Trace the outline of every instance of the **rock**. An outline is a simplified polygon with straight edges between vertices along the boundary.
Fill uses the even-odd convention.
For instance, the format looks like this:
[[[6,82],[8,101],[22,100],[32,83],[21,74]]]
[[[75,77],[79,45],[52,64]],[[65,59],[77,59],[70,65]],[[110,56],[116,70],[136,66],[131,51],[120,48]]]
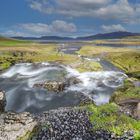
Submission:
[[[81,82],[79,78],[78,80],[76,77],[72,77],[68,79],[67,78],[67,82],[65,79],[61,79],[58,81],[47,81],[43,83],[39,83],[34,85],[36,87],[40,87],[48,89],[46,90],[57,92],[57,93],[62,91],[66,88],[64,87],[68,87],[75,84],[79,84]]]
[[[120,111],[133,118],[138,118],[138,111],[137,113],[138,109],[137,110],[138,106],[137,106],[140,101],[140,99],[134,98],[128,98],[130,99],[120,100],[122,101],[118,102],[119,107],[120,105]]]
[[[1,92],[0,90],[0,112],[4,112],[6,104],[6,98],[4,92]]]
[[[8,112],[10,113],[4,113],[0,115],[0,140],[16,140],[20,138],[25,136],[26,135],[30,132],[31,133],[37,124],[37,122],[35,121],[30,113],[19,113],[21,114],[16,113],[12,113]]]
[[[48,89],[50,91],[60,92],[63,91],[66,85],[65,86],[65,82],[61,81],[63,82],[58,81],[60,82],[54,81],[48,81],[42,84],[35,84],[34,86],[38,87],[42,87]]]
[[[44,112],[41,116],[37,116],[39,122],[44,126],[45,123],[48,127],[42,128],[38,134],[37,137],[38,140],[42,140],[45,135],[45,138],[43,139],[48,139],[61,140],[73,140],[87,140],[92,139],[92,125],[90,122],[89,118],[89,114],[85,109],[75,108],[61,108],[61,109],[49,111],[50,112]]]
[[[91,124],[89,116],[90,116],[90,112],[88,112],[83,108],[60,108],[60,109],[49,111],[42,114],[36,116],[39,123],[43,126],[35,137],[35,139],[40,140],[126,140],[126,139],[130,140],[134,138],[134,133],[132,132],[127,132],[127,131],[121,136],[119,136],[113,133],[106,130],[101,129],[97,130],[93,130],[93,124]],[[44,127],[47,126],[49,127]]]
[[[75,77],[69,77],[71,78],[67,79],[67,85],[69,86],[81,83],[83,82],[79,79]]]
[[[140,101],[137,105],[136,109],[136,113],[135,113],[137,118],[140,120]]]

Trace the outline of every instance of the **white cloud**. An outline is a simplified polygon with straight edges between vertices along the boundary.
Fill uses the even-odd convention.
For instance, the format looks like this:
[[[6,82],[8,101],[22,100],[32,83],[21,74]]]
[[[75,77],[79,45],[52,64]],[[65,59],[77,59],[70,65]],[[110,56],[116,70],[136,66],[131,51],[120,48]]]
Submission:
[[[73,33],[77,31],[76,25],[72,23],[69,23],[65,21],[60,20],[56,20],[54,21],[50,24],[36,23],[32,23],[20,24],[15,27],[14,25],[14,29],[8,30],[2,33],[3,35],[8,36],[35,36],[50,35],[54,35],[58,34],[60,35],[64,35],[68,33]]]
[[[113,24],[115,25],[102,25],[101,28],[106,32],[120,31],[126,31],[126,29],[120,24],[115,24],[117,25]]]
[[[113,19],[129,23],[129,22],[133,23],[140,22],[140,4],[134,5],[136,4],[129,3],[128,0],[115,0],[117,1],[111,0],[52,0],[51,2],[47,0],[32,0],[31,4],[30,2],[30,7],[35,10],[49,14],[53,13],[58,14],[66,15],[74,17],[79,16],[86,16],[99,18],[106,19]]]
[[[2,34],[0,35],[5,36],[13,37],[18,36],[27,36],[25,37],[29,36],[33,36],[31,34],[19,31],[12,30],[8,30],[0,33]]]
[[[53,33],[69,33],[76,32],[77,29],[76,28],[75,24],[66,22],[61,20],[55,20],[57,21],[53,21],[50,25],[48,24],[37,23],[33,23],[23,24],[19,25],[20,27],[21,28],[28,31],[34,33],[43,34],[47,33],[45,34],[50,33],[48,34]]]

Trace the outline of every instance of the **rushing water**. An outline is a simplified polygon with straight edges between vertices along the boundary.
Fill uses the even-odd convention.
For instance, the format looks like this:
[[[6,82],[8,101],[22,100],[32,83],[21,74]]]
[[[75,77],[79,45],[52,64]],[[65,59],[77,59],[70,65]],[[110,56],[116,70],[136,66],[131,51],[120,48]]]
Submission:
[[[127,77],[124,73],[120,72],[111,71],[91,72],[80,73],[77,71],[67,66],[56,64],[52,64],[45,62],[47,63],[38,63],[34,64],[28,63],[17,64],[13,66],[8,70],[4,72],[0,75],[0,88],[6,92],[6,98],[7,100],[6,111],[10,110],[14,111],[19,112],[27,111],[35,113],[57,108],[60,107],[65,107],[78,105],[80,101],[80,97],[79,94],[82,94],[87,97],[91,99],[98,105],[103,104],[108,102],[115,89],[123,85],[123,80]],[[52,81],[61,81],[62,78],[66,80],[71,77],[75,77],[81,81],[81,82],[75,85],[71,85],[65,88],[63,92],[59,94],[40,87],[34,87],[34,85],[41,82]]]

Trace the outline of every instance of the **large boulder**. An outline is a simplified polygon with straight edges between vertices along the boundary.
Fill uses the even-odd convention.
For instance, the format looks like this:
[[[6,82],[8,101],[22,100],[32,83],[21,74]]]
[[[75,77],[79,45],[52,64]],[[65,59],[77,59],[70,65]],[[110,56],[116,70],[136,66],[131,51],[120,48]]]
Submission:
[[[119,102],[118,105],[119,105],[122,112],[134,118],[136,118],[140,119],[140,99],[134,98],[128,98],[130,99],[126,99]]]
[[[71,77],[71,78],[66,79],[68,80],[62,79],[58,81],[47,81],[43,83],[38,83],[33,86],[38,87],[40,87],[45,88],[50,91],[53,91],[58,93],[64,91],[65,88],[73,85],[81,83],[80,79],[79,79],[75,77]]]
[[[31,134],[36,126],[37,124],[37,122],[35,121],[30,113],[19,113],[21,114],[16,113],[12,113],[8,112],[10,113],[5,113],[0,115],[0,140],[16,140],[22,138],[24,138],[27,134]]]
[[[140,101],[137,105],[135,113],[136,117],[140,120]]]
[[[82,83],[82,81],[76,77],[71,77],[67,79],[67,86],[71,86],[77,84]]]
[[[4,112],[6,104],[6,98],[4,92],[0,91],[0,112]]]
[[[48,89],[46,90],[57,92],[57,93],[63,91],[66,85],[65,86],[65,82],[61,81],[63,82],[57,81],[47,81],[47,82],[39,84],[35,84],[34,86],[38,87],[42,87]]]

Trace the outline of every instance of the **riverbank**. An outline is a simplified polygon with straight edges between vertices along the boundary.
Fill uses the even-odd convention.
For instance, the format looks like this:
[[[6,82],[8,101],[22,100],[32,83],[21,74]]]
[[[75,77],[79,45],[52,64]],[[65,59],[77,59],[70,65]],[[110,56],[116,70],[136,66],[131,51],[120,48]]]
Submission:
[[[40,87],[34,87],[31,83],[35,81],[40,82],[36,80],[41,77],[46,78],[46,69],[62,69],[67,66],[67,70],[77,78],[76,81],[72,78],[71,86],[67,89],[70,90],[68,98],[59,101],[60,105],[65,100],[69,101],[71,93],[75,93],[74,99],[78,97],[78,99],[82,97],[75,92],[78,90],[86,95],[96,95],[97,91],[101,93],[96,99],[99,101],[107,100],[107,104],[98,106],[96,106],[94,102],[88,99],[77,104],[76,107],[66,108],[63,107],[56,110],[48,111],[44,111],[39,114],[21,113],[2,112],[5,110],[1,108],[0,119],[1,126],[0,131],[0,136],[3,140],[7,139],[13,140],[17,139],[21,140],[36,139],[70,139],[88,139],[95,140],[100,139],[109,140],[116,139],[120,140],[125,139],[131,139],[138,140],[140,137],[140,128],[139,111],[138,105],[140,96],[139,91],[140,93],[139,76],[139,62],[140,55],[138,51],[134,49],[102,47],[87,46],[83,46],[78,52],[79,55],[75,54],[64,54],[60,49],[62,44],[44,44],[30,43],[27,45],[24,44],[0,46],[0,67],[3,74],[6,73],[5,76],[7,76],[7,73],[11,75],[11,71],[8,73],[7,69],[12,66],[15,68],[12,72],[16,74],[2,81],[0,87],[6,87],[3,81],[7,82],[7,87],[10,89],[9,100],[16,89],[24,89],[25,91],[17,93],[20,97],[18,101],[21,103],[23,97],[28,97],[24,99],[31,102],[26,105],[34,104],[37,106],[42,106],[43,101],[48,94],[44,88],[49,86],[50,91],[53,86],[57,87],[56,82],[49,82]],[[100,61],[104,60],[113,64],[109,67],[109,71],[104,71]],[[123,85],[121,79],[123,76],[118,71],[117,67],[126,72],[129,77],[125,81]],[[111,89],[118,86],[115,92],[109,101],[107,94],[108,89]],[[48,77],[53,75],[60,80],[61,74],[56,75],[50,72],[49,71]],[[64,94],[57,94],[51,91],[51,96],[60,97]],[[40,101],[36,103],[32,102],[29,100],[36,98]],[[41,70],[43,72],[36,76],[36,72]],[[31,92],[26,86],[28,83],[31,87]],[[137,73],[137,76],[131,75],[129,76],[129,73]],[[33,98],[29,97],[30,93],[33,93]],[[14,83],[17,87],[12,90]],[[60,86],[65,83],[61,80]],[[1,100],[0,103],[4,103],[6,102]],[[32,106],[29,110],[35,109]],[[29,82],[25,82],[29,77]],[[39,93],[39,88],[43,91]],[[53,104],[57,104],[56,99]],[[88,92],[90,88],[92,92]],[[111,74],[112,67],[114,68]],[[103,94],[106,95],[103,99]],[[4,104],[0,107],[6,106]],[[120,86],[117,85],[121,82]],[[49,63],[51,63],[51,68],[49,64]],[[16,85],[18,82],[19,86]],[[135,112],[132,111],[134,108]],[[18,63],[21,64],[14,65]],[[59,85],[57,89],[59,89]]]

